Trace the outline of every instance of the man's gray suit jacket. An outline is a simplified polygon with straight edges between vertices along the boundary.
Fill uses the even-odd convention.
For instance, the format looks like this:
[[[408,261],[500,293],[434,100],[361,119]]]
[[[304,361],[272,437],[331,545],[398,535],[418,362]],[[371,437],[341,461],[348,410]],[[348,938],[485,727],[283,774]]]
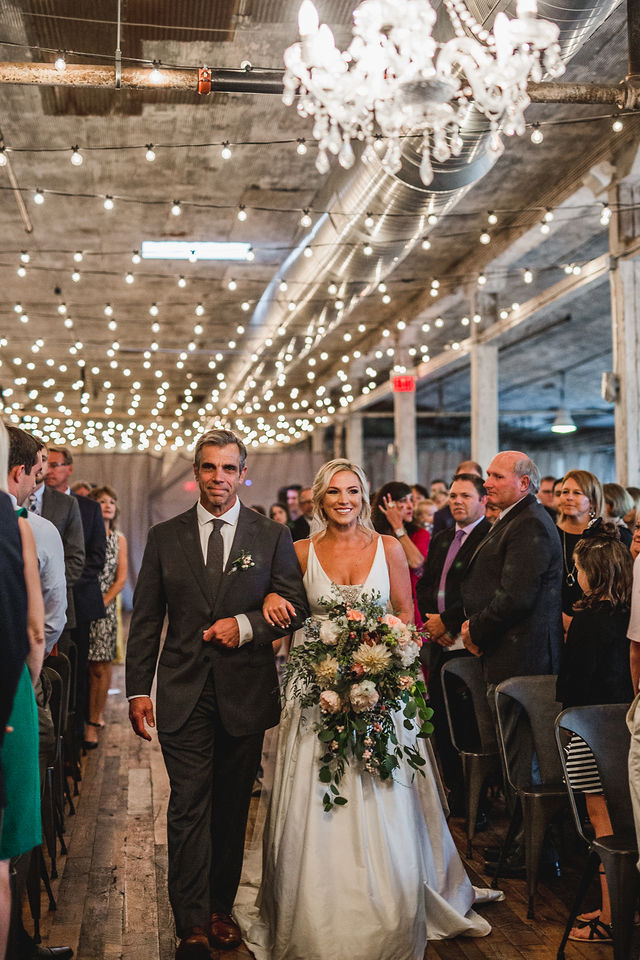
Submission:
[[[241,505],[235,535],[217,596],[210,594],[202,552],[195,504],[189,511],[151,528],[134,595],[134,606],[127,648],[126,678],[127,696],[150,694],[156,668],[165,613],[169,616],[166,638],[158,664],[156,723],[160,732],[175,732],[186,722],[196,704],[211,669],[220,718],[227,732],[237,737],[261,732],[279,722],[280,702],[272,641],[287,632],[270,627],[261,613],[263,600],[270,591],[278,592],[295,606],[294,630],[309,616],[302,577],[289,529]],[[232,651],[203,641],[203,631],[217,620],[242,613],[246,614],[252,626],[253,639]],[[233,566],[242,553],[250,555],[254,565],[242,571]]]
[[[471,559],[462,583],[462,594],[465,612],[469,619],[471,640],[482,650],[485,678],[488,683],[497,683],[514,676],[556,673],[563,640],[561,610],[561,587],[563,568],[562,548],[558,532],[549,515],[530,493],[520,501],[501,519],[496,522],[480,543]]]
[[[84,535],[80,512],[76,498],[45,486],[42,499],[42,516],[54,524],[63,541],[67,587],[67,627],[71,628],[76,625],[74,601],[72,588],[80,579],[84,570],[85,558]]]

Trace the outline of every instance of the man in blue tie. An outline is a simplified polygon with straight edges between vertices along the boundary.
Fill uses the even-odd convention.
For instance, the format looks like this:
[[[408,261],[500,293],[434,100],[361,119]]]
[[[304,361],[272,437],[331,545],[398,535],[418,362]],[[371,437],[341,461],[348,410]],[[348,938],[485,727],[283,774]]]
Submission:
[[[431,541],[422,578],[418,581],[416,589],[418,606],[431,640],[424,648],[424,658],[429,668],[429,686],[430,702],[435,714],[435,740],[445,782],[450,791],[449,804],[454,815],[464,814],[464,786],[460,759],[451,741],[445,712],[441,680],[441,670],[444,663],[455,656],[467,655],[459,635],[461,625],[465,617],[461,594],[461,584],[469,562],[479,544],[491,526],[485,518],[486,495],[482,479],[474,473],[459,473],[454,477],[450,490],[449,505],[455,526],[439,531]],[[456,703],[454,722],[465,723],[466,714],[463,703]]]

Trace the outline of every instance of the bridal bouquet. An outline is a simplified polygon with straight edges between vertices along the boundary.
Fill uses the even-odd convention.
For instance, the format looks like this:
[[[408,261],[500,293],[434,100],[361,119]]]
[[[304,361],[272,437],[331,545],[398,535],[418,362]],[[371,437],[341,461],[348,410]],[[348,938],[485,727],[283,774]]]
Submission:
[[[321,601],[326,611],[325,616],[309,618],[305,624],[306,642],[291,651],[285,669],[285,681],[288,693],[298,699],[303,707],[319,706],[321,714],[316,733],[323,746],[319,779],[329,787],[323,798],[325,811],[348,802],[338,789],[347,764],[354,760],[362,764],[366,771],[383,779],[389,779],[403,760],[419,772],[425,761],[416,746],[398,743],[393,713],[402,710],[404,727],[416,731],[418,737],[425,738],[434,730],[429,720],[434,712],[425,703],[426,692],[418,660],[421,638],[415,627],[384,611],[378,593],[362,594],[356,603],[350,604],[335,587],[335,599]]]

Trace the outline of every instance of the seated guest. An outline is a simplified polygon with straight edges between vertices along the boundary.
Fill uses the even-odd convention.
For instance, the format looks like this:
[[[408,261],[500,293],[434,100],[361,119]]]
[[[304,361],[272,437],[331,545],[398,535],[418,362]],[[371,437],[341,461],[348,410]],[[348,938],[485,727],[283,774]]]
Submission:
[[[619,539],[618,527],[610,522],[596,521],[576,544],[573,560],[583,596],[575,605],[575,611],[562,653],[557,683],[557,699],[564,708],[607,703],[626,703],[633,699],[627,633],[632,582],[632,562],[629,552]],[[587,812],[597,838],[613,833],[594,757],[582,739],[574,734],[567,746],[567,767],[572,789],[585,792]],[[611,910],[605,874],[601,866],[602,907],[596,911],[579,916],[569,936],[570,940],[595,942],[611,940]]]
[[[562,544],[563,556],[562,604],[563,616],[563,625],[566,634],[573,614],[574,604],[581,599],[582,593],[572,559],[575,547],[590,521],[604,515],[604,501],[602,488],[598,479],[591,472],[580,470],[570,470],[563,479],[559,504],[557,526]]]
[[[287,505],[283,502],[277,502],[272,504],[269,510],[269,518],[284,525],[288,525],[290,522],[289,514]]]
[[[419,527],[412,522],[413,514],[413,503],[411,486],[398,481],[392,481],[383,485],[376,493],[372,501],[371,518],[375,530],[380,534],[394,536],[399,540],[403,548],[409,566],[415,621],[419,627],[422,623],[416,601],[416,584],[421,575],[429,545],[430,535],[426,529]]]
[[[606,518],[616,524],[619,528],[620,538],[625,545],[629,547],[631,543],[632,535],[623,518],[631,512],[633,508],[633,500],[624,487],[616,483],[607,483],[603,485],[603,491],[606,508]]]
[[[429,688],[430,704],[434,710],[435,740],[445,783],[450,792],[448,800],[453,815],[462,815],[464,811],[464,784],[461,763],[451,741],[444,705],[441,673],[442,665],[454,656],[470,656],[459,637],[460,628],[465,617],[461,594],[461,584],[468,562],[490,527],[485,517],[486,494],[482,480],[474,474],[459,474],[454,477],[450,490],[450,504],[456,527],[441,531],[431,541],[422,577],[417,583],[416,592],[418,607],[431,641],[423,650],[423,659],[429,669]],[[452,717],[454,724],[462,718],[463,702],[456,701]]]
[[[292,523],[292,539],[295,541],[308,538],[310,534],[311,521],[313,516],[313,496],[311,487],[304,487],[300,490],[298,502],[301,512],[300,516]]]

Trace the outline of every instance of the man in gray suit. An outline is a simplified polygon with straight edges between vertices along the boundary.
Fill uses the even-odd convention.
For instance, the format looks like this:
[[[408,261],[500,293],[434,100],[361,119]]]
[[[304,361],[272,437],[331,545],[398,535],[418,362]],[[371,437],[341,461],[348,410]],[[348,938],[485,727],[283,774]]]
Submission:
[[[151,528],[137,584],[127,650],[127,689],[132,727],[138,736],[151,740],[147,728],[156,725],[150,693],[156,669],[165,614],[169,614],[167,634],[158,664],[157,693],[158,734],[171,785],[168,814],[169,892],[180,942],[176,958],[209,958],[209,945],[231,949],[240,943],[240,932],[231,915],[241,871],[245,828],[252,787],[259,764],[264,731],[279,722],[280,703],[272,641],[282,634],[266,623],[261,613],[264,596],[275,590],[295,605],[294,630],[308,614],[301,573],[288,528],[242,506],[236,494],[246,475],[244,444],[232,433],[215,429],[203,435],[196,444],[194,472],[200,491],[199,501],[189,511]]]

